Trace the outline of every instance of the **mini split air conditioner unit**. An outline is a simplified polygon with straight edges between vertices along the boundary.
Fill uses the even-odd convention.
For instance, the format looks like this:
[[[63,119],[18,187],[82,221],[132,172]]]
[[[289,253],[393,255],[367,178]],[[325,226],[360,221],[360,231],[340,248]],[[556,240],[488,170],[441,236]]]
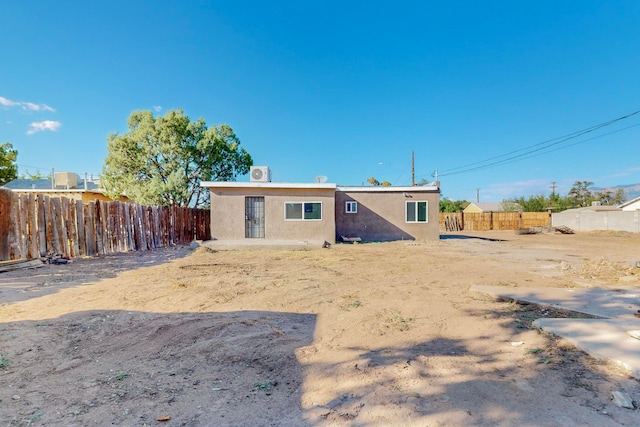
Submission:
[[[270,174],[269,167],[265,166],[252,166],[250,169],[250,182],[270,182]]]

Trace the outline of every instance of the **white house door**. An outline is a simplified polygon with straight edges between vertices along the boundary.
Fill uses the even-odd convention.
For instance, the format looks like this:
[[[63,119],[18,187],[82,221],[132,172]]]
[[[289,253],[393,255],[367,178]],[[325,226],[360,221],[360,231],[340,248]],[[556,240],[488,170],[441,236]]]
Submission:
[[[245,197],[245,238],[265,238],[265,202],[264,197]]]

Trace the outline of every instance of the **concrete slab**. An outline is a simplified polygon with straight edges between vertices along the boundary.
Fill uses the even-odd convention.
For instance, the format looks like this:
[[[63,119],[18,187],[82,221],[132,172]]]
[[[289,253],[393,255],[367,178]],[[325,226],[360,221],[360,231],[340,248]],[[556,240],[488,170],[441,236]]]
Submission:
[[[626,370],[632,377],[640,379],[640,340],[630,337],[628,331],[640,328],[640,319],[630,320],[604,319],[564,319],[542,318],[535,320],[534,324],[544,330],[566,339],[596,359],[612,361]]]
[[[605,318],[630,317],[640,309],[640,288],[632,288],[617,290],[612,290],[592,288],[516,288],[500,286],[472,286],[471,290],[488,294],[503,299],[511,299],[519,302],[530,303],[573,311]]]
[[[596,359],[612,361],[622,367],[634,378],[640,379],[640,340],[634,338],[629,335],[630,331],[640,330],[640,319],[634,316],[640,309],[640,289],[634,288],[616,290],[564,288],[513,288],[497,286],[472,286],[471,290],[488,294],[501,299],[505,299],[583,313],[599,317],[603,319],[564,319],[544,318],[538,319],[533,323],[538,327],[566,339]]]

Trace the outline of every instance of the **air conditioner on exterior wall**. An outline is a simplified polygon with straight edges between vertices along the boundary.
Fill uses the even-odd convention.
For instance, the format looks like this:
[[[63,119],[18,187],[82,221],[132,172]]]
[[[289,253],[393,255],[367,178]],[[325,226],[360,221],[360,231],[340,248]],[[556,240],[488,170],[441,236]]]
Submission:
[[[250,182],[270,182],[270,172],[268,166],[252,166],[250,169]]]

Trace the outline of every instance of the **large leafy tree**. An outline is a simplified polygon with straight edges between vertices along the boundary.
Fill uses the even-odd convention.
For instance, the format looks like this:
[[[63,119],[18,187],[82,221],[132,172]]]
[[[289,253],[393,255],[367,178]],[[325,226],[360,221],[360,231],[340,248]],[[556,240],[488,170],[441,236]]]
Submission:
[[[200,187],[200,181],[226,181],[235,180],[237,176],[247,173],[253,162],[248,152],[240,146],[240,142],[229,125],[208,127],[202,118],[194,122],[179,109],[169,111],[163,116],[154,117],[152,111],[133,111],[128,120],[129,131],[121,135],[116,133],[108,136],[108,151],[103,168],[102,184],[110,197],[117,197],[123,194],[138,203],[150,205],[173,206],[204,206],[208,204],[208,190]]]
[[[575,181],[573,185],[568,194],[568,198],[572,200],[575,205],[581,207],[588,206],[594,198],[594,197],[589,187],[593,186],[593,182],[584,180],[586,181]]]
[[[18,176],[17,159],[18,151],[14,149],[12,144],[8,142],[0,145],[0,185],[3,185],[17,178]]]

